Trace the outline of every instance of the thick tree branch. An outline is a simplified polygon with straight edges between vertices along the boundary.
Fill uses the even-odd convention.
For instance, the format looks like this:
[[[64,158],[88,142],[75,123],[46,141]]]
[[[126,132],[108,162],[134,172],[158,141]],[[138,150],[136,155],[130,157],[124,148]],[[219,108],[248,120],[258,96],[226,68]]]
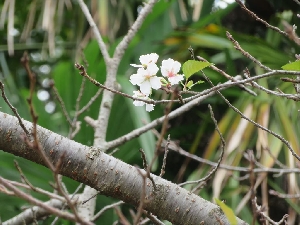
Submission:
[[[44,150],[50,161],[55,165],[61,158],[64,153],[60,173],[73,179],[86,184],[96,189],[102,194],[116,198],[135,206],[139,206],[143,180],[136,168],[102,152],[98,152],[98,155],[91,159],[88,154],[89,152],[89,147],[73,141],[38,126],[37,129],[37,135]],[[218,206],[199,197],[173,183],[151,174],[157,187],[157,191],[154,190],[151,182],[147,180],[146,193],[146,197],[148,200],[144,205],[144,209],[152,213],[161,219],[165,219],[178,225],[199,224],[203,221],[206,224],[215,224],[220,221],[225,225],[230,225],[226,217]],[[18,124],[17,118],[4,113],[0,112],[0,149],[10,153],[27,159],[40,164],[44,165],[44,161],[34,150],[29,148],[24,140],[24,131]],[[24,121],[24,125],[29,129],[32,127],[32,123]],[[238,225],[245,224],[242,220],[238,219]]]

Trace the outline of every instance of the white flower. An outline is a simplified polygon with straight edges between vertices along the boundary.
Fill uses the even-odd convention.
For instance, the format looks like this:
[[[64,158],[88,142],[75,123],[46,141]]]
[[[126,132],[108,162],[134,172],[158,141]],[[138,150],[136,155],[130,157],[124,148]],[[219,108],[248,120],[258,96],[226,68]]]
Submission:
[[[184,79],[184,76],[177,73],[180,71],[181,64],[177,61],[173,61],[175,60],[169,58],[168,60],[164,60],[162,61],[161,72],[163,76],[168,78],[168,79],[172,86],[173,85],[178,84],[180,81]]]
[[[133,64],[129,64],[134,67],[148,68],[146,67],[150,64],[156,63],[159,57],[156,53],[150,53],[152,54],[141,55],[139,59],[141,63],[141,65]]]
[[[154,106],[153,104],[149,104],[142,101],[134,100],[133,104],[136,106],[142,106],[146,104],[146,111],[150,112],[150,111],[154,110]],[[139,91],[133,91],[134,94],[133,97],[138,98],[140,98],[142,100],[151,100],[150,98]]]
[[[156,76],[156,72],[157,73],[159,69],[156,64],[152,63],[150,63],[147,67],[146,69],[142,68],[139,68],[137,72],[137,74],[134,74],[130,76],[130,81],[133,85],[137,85],[140,86],[140,89],[143,94],[147,95],[147,96],[151,94],[151,88],[158,90],[161,86],[161,83],[160,78]]]

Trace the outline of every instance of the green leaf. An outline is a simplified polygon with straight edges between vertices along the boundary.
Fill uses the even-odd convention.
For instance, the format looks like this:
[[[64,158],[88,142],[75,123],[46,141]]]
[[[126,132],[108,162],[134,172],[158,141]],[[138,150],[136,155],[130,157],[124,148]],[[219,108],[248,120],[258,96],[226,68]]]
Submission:
[[[199,80],[199,81],[194,84],[196,85],[197,84],[201,84],[205,82],[201,80]]]
[[[226,205],[226,204],[219,200],[220,199],[215,198],[214,200],[215,200],[217,204],[218,204],[226,216],[229,221],[231,225],[237,225],[237,222],[236,217],[232,209]]]
[[[205,82],[203,81],[201,81],[201,80],[195,83],[194,84],[192,80],[191,80],[186,84],[186,88],[190,89],[189,90],[195,85],[200,84]]]
[[[286,70],[299,71],[300,71],[300,61],[298,60],[297,61],[290,63],[287,64],[283,66],[282,65],[282,69]]]
[[[189,60],[185,62],[182,67],[183,72],[187,80],[191,75],[192,75],[197,72],[211,65],[212,65],[212,63],[206,62],[202,62],[194,60]]]
[[[186,86],[189,90],[193,85],[193,81],[191,81],[193,80],[189,81],[186,85]]]

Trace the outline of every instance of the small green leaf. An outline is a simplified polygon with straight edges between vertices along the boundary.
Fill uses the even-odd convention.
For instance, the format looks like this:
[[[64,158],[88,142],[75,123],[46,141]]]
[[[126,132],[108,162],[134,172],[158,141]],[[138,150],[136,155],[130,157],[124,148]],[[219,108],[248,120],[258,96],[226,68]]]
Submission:
[[[281,68],[285,70],[300,71],[300,62],[298,59],[297,61],[290,63],[287,64],[281,67]]]
[[[205,82],[201,80],[200,80],[194,84],[200,84]]]
[[[237,222],[236,217],[232,209],[226,205],[226,204],[219,200],[220,199],[215,198],[216,203],[218,204],[226,216],[230,223],[230,225],[237,225]]]
[[[189,81],[186,85],[186,86],[189,90],[193,85],[193,81]]]
[[[195,85],[200,84],[205,82],[203,81],[201,81],[201,80],[195,83],[194,84],[192,80],[190,81],[186,84],[186,88],[190,89],[189,90]]]
[[[206,62],[202,62],[194,60],[189,60],[185,62],[182,67],[182,70],[187,80],[191,75],[192,75],[197,72],[211,65],[212,65],[212,63]]]

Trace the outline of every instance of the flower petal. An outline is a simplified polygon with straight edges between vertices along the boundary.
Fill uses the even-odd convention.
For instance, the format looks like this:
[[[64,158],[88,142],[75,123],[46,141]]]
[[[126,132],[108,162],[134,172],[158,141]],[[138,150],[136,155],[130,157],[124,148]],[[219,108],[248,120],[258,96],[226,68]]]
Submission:
[[[157,73],[159,69],[157,65],[153,63],[152,63],[148,65],[146,71],[147,69],[148,75],[152,76],[157,74],[155,73]]]
[[[144,76],[140,75],[141,74],[134,74],[130,76],[130,82],[134,85],[140,85],[144,80]]]
[[[178,61],[174,61],[173,64],[172,69],[173,67],[173,72],[177,74],[180,70],[181,66],[181,65]]]
[[[172,86],[173,85],[177,84],[184,79],[184,76],[182,75],[177,74],[176,76],[170,77],[168,79]]]
[[[139,59],[142,65],[146,65],[147,66],[151,63],[156,63],[159,57],[156,53],[150,53],[152,54],[141,55]]]
[[[159,77],[155,76],[154,76],[150,78],[149,81],[151,85],[152,88],[156,90],[160,88],[161,88],[161,82]]]
[[[135,100],[134,102],[133,100],[133,104],[136,106],[142,106],[146,103],[144,102]]]
[[[152,104],[146,104],[146,111],[148,111],[149,112],[154,110],[154,105]]]
[[[130,64],[130,66],[137,67],[142,67],[142,65],[132,64]]]
[[[149,81],[147,80],[143,82],[139,85],[140,87],[141,92],[147,96],[151,94],[151,85]]]
[[[161,72],[163,76],[167,77],[171,77],[176,76],[176,75],[180,70],[181,64],[177,61],[173,61],[175,60],[168,58],[170,59],[164,60],[162,61]]]

